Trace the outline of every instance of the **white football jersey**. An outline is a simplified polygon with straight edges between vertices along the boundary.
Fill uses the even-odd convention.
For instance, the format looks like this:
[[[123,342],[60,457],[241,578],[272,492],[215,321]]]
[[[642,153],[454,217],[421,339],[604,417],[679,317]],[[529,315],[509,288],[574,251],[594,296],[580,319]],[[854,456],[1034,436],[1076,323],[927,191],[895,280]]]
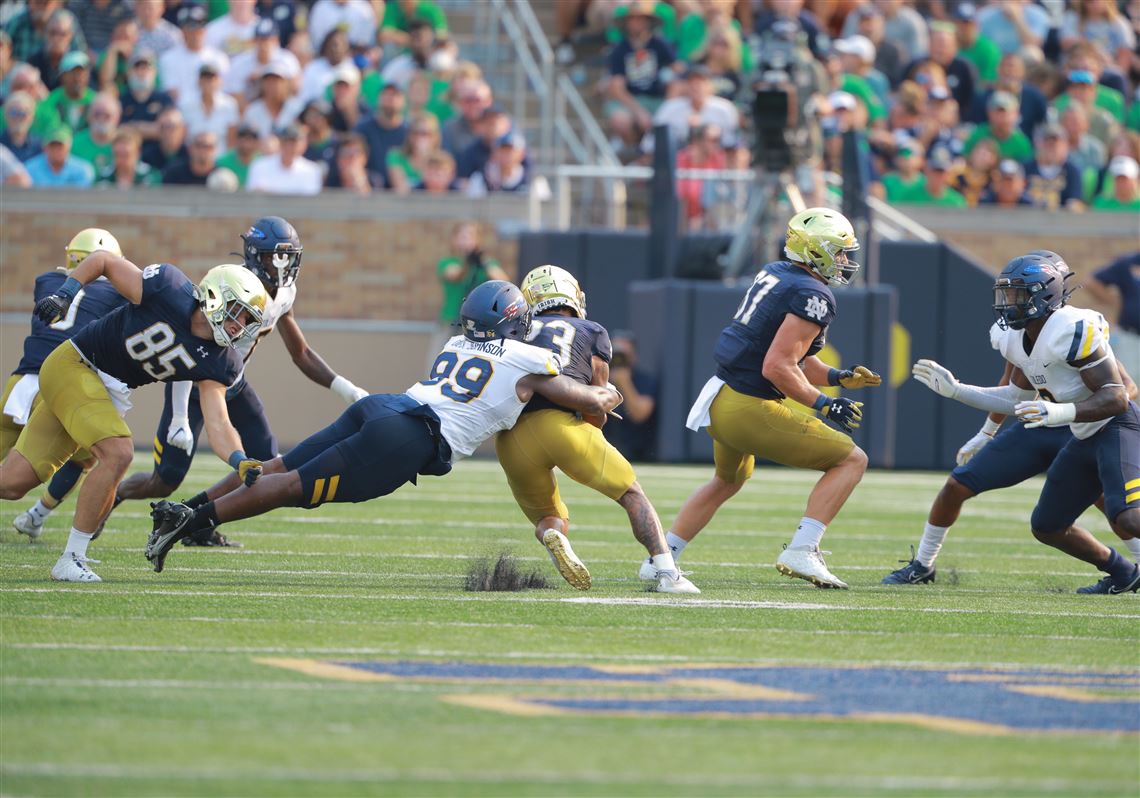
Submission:
[[[1048,317],[1030,353],[1025,352],[1023,330],[1001,329],[996,323],[991,329],[991,344],[1008,361],[1020,369],[1043,400],[1061,403],[1076,403],[1089,398],[1093,393],[1083,382],[1079,370],[1068,363],[1086,358],[1103,346],[1109,357],[1114,357],[1109,344],[1109,325],[1102,315],[1096,311],[1068,306],[1063,306]],[[1075,422],[1069,425],[1075,437],[1085,439],[1107,424],[1109,418],[1094,422]]]
[[[452,462],[471,455],[480,444],[496,432],[508,429],[514,425],[526,404],[519,400],[516,390],[518,381],[529,374],[559,375],[561,367],[556,355],[549,350],[510,339],[481,342],[471,341],[460,335],[450,339],[436,360],[428,377],[405,391],[413,399],[432,408],[441,420],[441,432],[453,451]]]

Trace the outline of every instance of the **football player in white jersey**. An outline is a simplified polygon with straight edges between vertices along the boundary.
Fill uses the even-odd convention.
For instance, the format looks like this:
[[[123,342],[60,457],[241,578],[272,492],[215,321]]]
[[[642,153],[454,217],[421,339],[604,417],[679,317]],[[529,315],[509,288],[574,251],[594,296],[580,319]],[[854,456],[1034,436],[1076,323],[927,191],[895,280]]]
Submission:
[[[1066,273],[1047,257],[1034,254],[1017,257],[1004,268],[994,285],[994,308],[998,323],[991,343],[1013,367],[1009,385],[983,388],[959,383],[948,370],[933,361],[921,360],[914,367],[914,376],[937,393],[991,413],[1014,414],[1028,428],[1069,426],[1073,437],[1065,444],[1048,469],[1045,486],[1030,519],[1035,538],[1093,565],[1107,575],[1090,592],[1119,594],[1140,588],[1140,568],[1075,524],[1077,518],[1103,494],[1105,514],[1121,536],[1140,538],[1140,408],[1130,400],[1108,341],[1108,325],[1099,313],[1067,306]]]
[[[438,356],[428,377],[401,394],[375,394],[356,402],[331,425],[306,439],[285,455],[263,464],[262,488],[239,489],[242,483],[224,479],[205,493],[208,501],[196,508],[164,501],[155,505],[152,515],[155,523],[145,554],[158,572],[175,541],[224,522],[251,517],[282,506],[313,508],[327,502],[360,502],[386,495],[422,474],[442,476],[450,471],[454,462],[468,456],[488,437],[513,425],[532,396],[537,393],[565,407],[590,415],[606,414],[621,402],[620,394],[611,388],[584,385],[560,374],[560,363],[552,351],[525,343],[532,313],[520,290],[507,281],[490,281],[474,289],[460,308],[464,335],[452,337]]]
[[[293,314],[303,247],[294,226],[280,216],[258,218],[242,237],[244,265],[258,276],[269,294],[259,335],[241,344],[239,350],[247,363],[260,340],[277,328],[293,361],[304,375],[318,384],[329,388],[349,405],[367,395],[367,391],[334,372],[317,352],[310,348]],[[154,465],[152,471],[133,474],[120,483],[116,491],[115,506],[126,499],[166,498],[180,486],[189,470],[203,424],[203,418],[196,391],[190,382],[167,383],[164,407],[154,441]],[[276,439],[272,432],[261,401],[253,387],[243,376],[227,392],[227,410],[249,456],[262,461],[270,460],[278,455]],[[187,545],[234,545],[215,530],[206,530],[194,537],[184,539]],[[189,501],[192,507],[205,502],[200,494]]]

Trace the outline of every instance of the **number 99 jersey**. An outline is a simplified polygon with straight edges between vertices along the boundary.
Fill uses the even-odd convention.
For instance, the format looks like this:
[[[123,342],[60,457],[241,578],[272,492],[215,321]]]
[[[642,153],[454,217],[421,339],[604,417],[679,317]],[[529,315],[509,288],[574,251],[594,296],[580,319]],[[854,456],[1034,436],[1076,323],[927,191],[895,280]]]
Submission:
[[[14,374],[22,375],[38,373],[44,361],[59,344],[71,338],[90,323],[107,315],[128,303],[106,279],[99,279],[87,285],[77,293],[65,316],[50,326],[33,314],[30,333],[24,340],[23,355]],[[34,295],[36,303],[48,296],[55,293],[69,276],[59,270],[39,275],[36,279]]]
[[[89,364],[133,388],[155,382],[214,380],[228,386],[234,383],[243,370],[242,357],[236,350],[218,345],[213,338],[200,338],[190,333],[191,318],[199,308],[192,283],[175,265],[155,264],[144,268],[142,299],[138,305],[128,304],[83,328],[71,341]]]
[[[511,428],[518,419],[526,403],[519,400],[516,390],[518,381],[529,374],[557,376],[562,369],[557,356],[548,350],[510,339],[494,341],[472,341],[462,336],[454,336],[446,345],[433,364],[428,377],[405,391],[409,396],[422,404],[430,406],[439,418],[441,431],[452,450],[454,461],[471,455],[479,445],[494,433]]]
[[[607,330],[601,325],[591,320],[563,316],[559,314],[537,316],[532,322],[532,330],[526,342],[556,353],[562,366],[562,374],[586,385],[591,384],[593,377],[593,356],[598,356],[608,363],[612,357],[612,345]],[[531,412],[543,409],[565,409],[537,393],[527,405],[524,412]]]

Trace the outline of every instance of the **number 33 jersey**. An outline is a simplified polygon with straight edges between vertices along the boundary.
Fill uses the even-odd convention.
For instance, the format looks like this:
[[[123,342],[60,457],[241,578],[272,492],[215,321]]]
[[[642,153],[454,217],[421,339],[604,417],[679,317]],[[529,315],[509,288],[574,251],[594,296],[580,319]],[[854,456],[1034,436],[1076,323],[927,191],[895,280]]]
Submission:
[[[1002,329],[995,323],[990,329],[991,344],[1004,358],[1022,371],[1032,386],[1046,402],[1077,403],[1093,395],[1082,379],[1079,369],[1071,364],[1086,359],[1102,347],[1109,357],[1114,357],[1108,342],[1109,326],[1103,316],[1095,311],[1065,305],[1049,316],[1029,353],[1025,351],[1024,330]],[[1105,419],[1100,421],[1074,423],[1070,425],[1073,435],[1080,439],[1088,438],[1111,420]]]
[[[91,365],[133,388],[155,382],[214,380],[228,386],[234,383],[242,371],[242,356],[232,348],[219,346],[214,340],[196,337],[190,333],[191,318],[200,305],[194,295],[194,285],[175,265],[155,264],[144,268],[142,299],[138,305],[128,304],[82,329],[71,341]]]
[[[494,433],[512,428],[526,404],[517,397],[517,381],[530,374],[557,375],[562,371],[558,356],[548,350],[511,339],[481,342],[472,341],[456,335],[446,345],[435,361],[427,378],[408,389],[405,393],[422,404],[430,406],[439,418],[442,433],[452,450],[454,461],[471,455],[479,445]]]

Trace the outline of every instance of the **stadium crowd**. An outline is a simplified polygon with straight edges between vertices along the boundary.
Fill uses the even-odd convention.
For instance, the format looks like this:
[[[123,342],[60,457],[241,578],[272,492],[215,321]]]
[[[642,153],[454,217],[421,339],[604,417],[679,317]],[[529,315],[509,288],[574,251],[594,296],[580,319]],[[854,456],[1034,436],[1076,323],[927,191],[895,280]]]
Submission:
[[[526,142],[495,98],[478,64],[461,60],[444,12],[431,0],[30,0],[4,3],[0,12],[0,172],[5,186],[127,188],[157,185],[204,185],[217,189],[312,195],[332,186],[366,195],[374,191],[444,193],[526,192],[532,183]]]

